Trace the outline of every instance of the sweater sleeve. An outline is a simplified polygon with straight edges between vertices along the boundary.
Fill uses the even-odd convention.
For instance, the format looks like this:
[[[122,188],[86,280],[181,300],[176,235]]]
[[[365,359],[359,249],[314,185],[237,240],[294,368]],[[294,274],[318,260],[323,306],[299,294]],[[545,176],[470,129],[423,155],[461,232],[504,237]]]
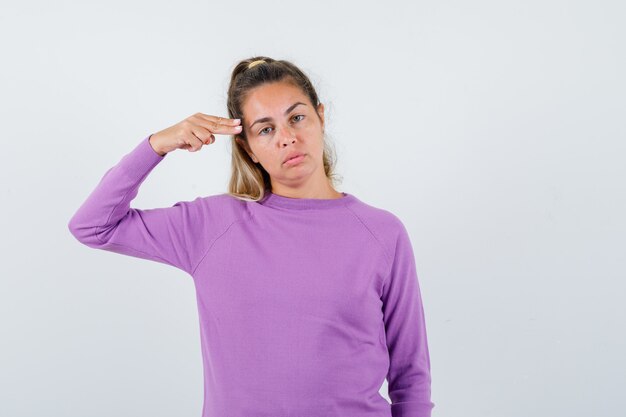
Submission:
[[[193,201],[180,201],[170,207],[163,208],[141,209],[131,208],[130,203],[136,197],[139,187],[154,167],[168,155],[158,155],[149,143],[150,135],[104,174],[99,183],[69,221],[68,227],[73,236],[82,243],[90,247],[167,264],[191,274],[196,263],[202,255],[205,247],[197,245],[201,240],[197,235],[202,232],[203,222],[207,221],[200,203],[200,196]]]
[[[390,364],[387,376],[388,384],[388,394],[392,402],[391,407],[393,417],[430,417],[434,405],[431,401],[431,385],[430,362],[424,313],[416,270],[414,255],[410,239],[405,227],[398,219],[399,231],[395,241],[391,271],[384,284],[382,293],[385,334],[390,360]]]

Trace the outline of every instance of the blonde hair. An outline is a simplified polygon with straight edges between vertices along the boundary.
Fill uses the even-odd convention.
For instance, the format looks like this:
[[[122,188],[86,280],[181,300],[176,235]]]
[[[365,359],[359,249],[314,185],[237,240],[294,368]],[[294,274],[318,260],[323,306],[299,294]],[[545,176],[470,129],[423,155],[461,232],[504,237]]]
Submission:
[[[285,60],[276,60],[263,56],[256,56],[237,63],[232,71],[230,84],[228,89],[227,110],[230,118],[239,118],[243,120],[243,104],[250,90],[263,84],[281,81],[287,81],[300,88],[316,110],[319,103],[318,96],[310,80],[300,69],[290,62]],[[266,192],[271,186],[269,173],[258,163],[254,162],[240,143],[232,135],[231,174],[228,186],[228,194],[240,199],[248,201],[257,201],[263,198]],[[335,173],[336,155],[333,145],[328,142],[326,133],[324,134],[323,157],[324,172],[335,188],[342,179]],[[238,136],[249,148],[244,130]]]

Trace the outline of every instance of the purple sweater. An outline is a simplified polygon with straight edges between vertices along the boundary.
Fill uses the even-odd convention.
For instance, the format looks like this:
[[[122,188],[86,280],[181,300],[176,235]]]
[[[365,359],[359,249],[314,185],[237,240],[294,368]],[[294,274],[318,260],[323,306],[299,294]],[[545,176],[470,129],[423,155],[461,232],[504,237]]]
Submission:
[[[268,193],[261,202],[245,202],[226,193],[182,201],[166,208],[138,209],[129,206],[152,169],[168,155],[160,156],[150,145],[148,136],[106,173],[69,222],[69,229],[78,241],[90,247],[168,264],[188,273],[194,281],[199,315],[204,373],[204,417],[429,417],[432,411],[430,364],[423,308],[411,243],[405,226],[393,213],[368,205],[347,192],[339,199],[296,199]],[[379,392],[386,376],[391,405]]]

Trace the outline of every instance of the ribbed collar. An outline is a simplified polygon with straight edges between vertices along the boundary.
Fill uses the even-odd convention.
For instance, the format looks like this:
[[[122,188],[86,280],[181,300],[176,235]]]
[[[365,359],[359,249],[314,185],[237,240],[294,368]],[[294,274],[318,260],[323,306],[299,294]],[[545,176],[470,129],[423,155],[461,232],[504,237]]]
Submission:
[[[356,197],[351,194],[342,191],[343,197],[328,199],[304,198],[295,198],[283,196],[275,194],[270,191],[266,191],[264,197],[258,202],[264,206],[296,210],[303,209],[329,209],[343,207],[348,203],[354,201]]]

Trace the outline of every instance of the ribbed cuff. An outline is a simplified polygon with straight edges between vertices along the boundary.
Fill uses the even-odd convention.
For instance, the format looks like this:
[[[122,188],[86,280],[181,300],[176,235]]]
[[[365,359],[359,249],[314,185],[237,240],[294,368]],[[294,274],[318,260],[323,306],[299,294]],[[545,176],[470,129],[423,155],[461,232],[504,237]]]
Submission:
[[[125,155],[120,163],[128,174],[134,177],[143,177],[148,173],[160,162],[168,155],[166,154],[161,156],[153,149],[149,141],[151,134],[144,139],[129,153]]]
[[[431,417],[431,412],[434,407],[434,403],[428,404],[421,402],[401,402],[399,403],[391,404],[391,411],[393,417]]]

